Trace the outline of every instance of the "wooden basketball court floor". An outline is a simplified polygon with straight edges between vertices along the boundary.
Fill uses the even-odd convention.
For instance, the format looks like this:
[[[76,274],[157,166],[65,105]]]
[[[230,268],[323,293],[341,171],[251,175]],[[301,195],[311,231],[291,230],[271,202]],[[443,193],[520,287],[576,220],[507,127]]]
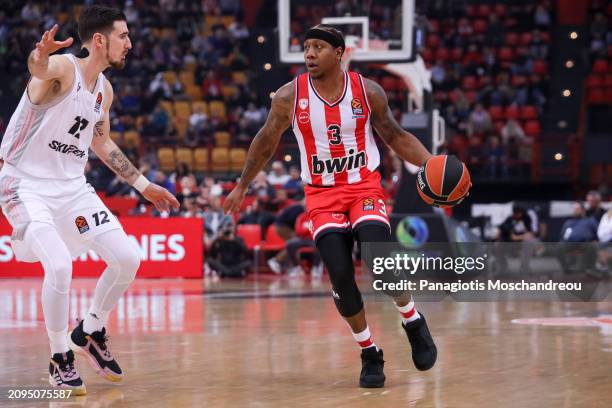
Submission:
[[[378,295],[365,296],[369,324],[376,342],[385,352],[387,383],[384,389],[362,389],[357,386],[360,367],[359,351],[345,323],[337,315],[326,280],[269,278],[243,281],[205,280],[137,280],[117,306],[109,321],[110,346],[126,374],[119,386],[103,380],[77,356],[77,366],[86,383],[88,395],[63,402],[6,400],[8,388],[46,388],[48,348],[40,304],[40,280],[5,280],[0,282],[0,369],[0,406],[169,407],[321,407],[611,407],[612,399],[612,303],[513,302],[491,303],[424,302],[417,305],[426,315],[440,352],[436,366],[428,372],[418,372],[413,366],[398,314],[389,301]],[[95,280],[74,280],[71,292],[71,323],[87,311]]]

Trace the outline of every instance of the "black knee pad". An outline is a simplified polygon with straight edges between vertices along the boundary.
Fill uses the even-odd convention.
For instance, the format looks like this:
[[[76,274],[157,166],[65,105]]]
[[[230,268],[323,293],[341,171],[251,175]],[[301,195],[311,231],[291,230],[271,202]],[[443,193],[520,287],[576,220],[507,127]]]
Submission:
[[[367,221],[358,225],[354,232],[361,246],[362,261],[370,273],[372,273],[374,278],[389,283],[397,283],[408,278],[403,270],[393,270],[385,269],[382,274],[373,274],[374,265],[374,259],[379,258],[385,258],[391,255],[389,251],[392,247],[391,231],[388,225],[379,221]],[[394,298],[398,297],[406,293],[405,291],[393,290],[386,290],[385,294]]]
[[[354,268],[352,257],[353,239],[349,233],[330,232],[320,237],[317,241],[317,247],[329,273],[331,283],[332,283],[334,301],[339,312],[344,317],[350,317],[355,315],[363,309],[363,302],[361,294],[355,281]]]

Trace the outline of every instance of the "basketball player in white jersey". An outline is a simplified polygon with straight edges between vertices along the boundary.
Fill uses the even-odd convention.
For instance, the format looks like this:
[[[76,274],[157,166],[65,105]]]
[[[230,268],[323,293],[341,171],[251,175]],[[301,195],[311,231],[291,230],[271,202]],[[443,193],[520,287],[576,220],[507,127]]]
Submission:
[[[314,240],[329,273],[336,307],[351,328],[354,338],[361,348],[362,369],[360,376],[360,387],[384,387],[383,354],[373,341],[366,321],[363,301],[355,280],[352,256],[353,238],[361,242],[387,242],[391,240],[389,219],[386,212],[379,174],[376,170],[380,159],[373,135],[372,128],[400,158],[421,167],[431,156],[417,138],[402,129],[392,116],[384,90],[376,83],[353,72],[342,72],[340,63],[345,47],[343,34],[332,26],[318,25],[307,31],[304,44],[304,58],[308,72],[299,76],[278,90],[272,100],[271,110],[266,122],[252,142],[240,181],[224,202],[224,210],[231,212],[238,211],[250,183],[273,155],[283,132],[291,126],[298,142],[301,154],[302,178],[306,184],[306,207]],[[392,293],[395,304],[402,317],[402,324],[412,347],[412,359],[419,371],[432,368],[437,358],[437,350],[422,314],[417,311],[410,295],[406,293]],[[371,269],[372,260],[363,258]]]
[[[105,325],[110,312],[135,277],[140,261],[135,245],[130,241],[119,223],[85,180],[84,169],[90,148],[103,162],[140,192],[160,210],[178,207],[177,199],[165,189],[148,181],[129,161],[109,136],[109,112],[113,98],[113,88],[102,73],[106,68],[122,69],[131,46],[125,15],[120,11],[102,6],[94,6],[84,9],[80,17],[78,31],[83,47],[87,50],[85,59],[71,55],[49,55],[60,49],[70,46],[74,40],[56,41],[57,25],[45,33],[27,59],[31,78],[18,106],[9,123],[0,148],[0,158],[5,161],[0,174],[0,202],[3,211],[13,228],[12,244],[17,260],[42,263],[44,270],[42,305],[51,351],[49,382],[53,386],[73,389],[76,395],[85,395],[85,386],[74,365],[74,351],[82,354],[102,377],[111,381],[122,381],[122,371],[108,349]],[[68,336],[68,307],[73,257],[91,248],[103,258],[107,265],[96,286],[92,305],[84,319]]]

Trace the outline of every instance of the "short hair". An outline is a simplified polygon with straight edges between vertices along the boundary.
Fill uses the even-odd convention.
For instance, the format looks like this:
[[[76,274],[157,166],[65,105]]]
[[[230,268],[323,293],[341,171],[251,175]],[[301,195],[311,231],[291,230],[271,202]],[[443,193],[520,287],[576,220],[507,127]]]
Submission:
[[[587,193],[587,197],[592,197],[598,200],[601,200],[601,195],[598,191],[594,190],[592,190]]]
[[[106,35],[112,30],[115,21],[127,21],[125,14],[121,11],[117,9],[99,5],[94,5],[83,9],[80,15],[78,25],[78,33],[81,43],[85,43],[91,39],[95,33],[102,33]]]

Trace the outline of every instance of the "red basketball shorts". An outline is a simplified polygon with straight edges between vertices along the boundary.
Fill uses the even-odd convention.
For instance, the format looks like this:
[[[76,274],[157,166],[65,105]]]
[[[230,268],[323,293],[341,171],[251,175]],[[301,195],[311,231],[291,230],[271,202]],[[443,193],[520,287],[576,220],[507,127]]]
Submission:
[[[307,213],[310,223],[310,230],[314,241],[325,233],[333,231],[338,232],[344,232],[354,230],[362,223],[367,221],[383,223],[390,227],[389,218],[386,211],[384,195],[381,186],[379,172],[373,172],[365,179],[357,183],[330,187],[305,186],[306,204]]]

